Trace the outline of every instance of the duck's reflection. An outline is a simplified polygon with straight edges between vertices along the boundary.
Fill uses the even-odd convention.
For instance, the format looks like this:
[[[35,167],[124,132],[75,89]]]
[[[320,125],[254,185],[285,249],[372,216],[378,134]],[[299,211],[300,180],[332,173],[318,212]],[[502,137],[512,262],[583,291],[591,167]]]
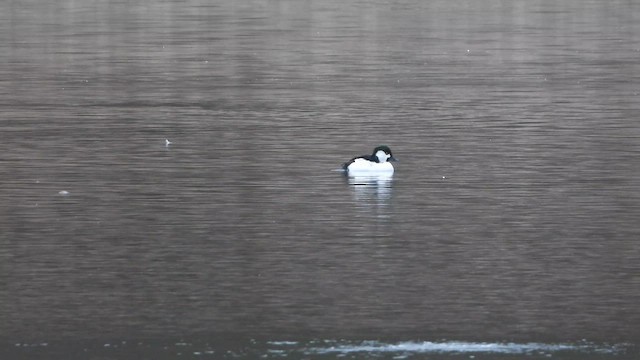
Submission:
[[[354,194],[354,198],[357,204],[362,206],[375,208],[386,207],[389,203],[392,194],[393,174],[376,174],[373,175],[346,176],[348,184],[353,188]],[[385,214],[383,212],[379,214]]]

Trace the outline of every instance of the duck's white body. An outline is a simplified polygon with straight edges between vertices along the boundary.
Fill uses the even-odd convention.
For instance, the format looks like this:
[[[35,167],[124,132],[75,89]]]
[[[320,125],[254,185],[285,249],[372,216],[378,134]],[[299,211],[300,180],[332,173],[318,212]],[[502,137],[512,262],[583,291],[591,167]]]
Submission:
[[[394,170],[393,165],[389,162],[378,163],[362,158],[356,158],[352,163],[347,166],[346,171],[351,175],[356,175],[361,174],[365,175],[386,174],[393,174]]]
[[[393,174],[394,168],[390,161],[397,161],[392,155],[391,150],[386,146],[380,146],[375,148],[372,155],[363,155],[352,159],[343,165],[343,169],[349,176],[387,174]]]

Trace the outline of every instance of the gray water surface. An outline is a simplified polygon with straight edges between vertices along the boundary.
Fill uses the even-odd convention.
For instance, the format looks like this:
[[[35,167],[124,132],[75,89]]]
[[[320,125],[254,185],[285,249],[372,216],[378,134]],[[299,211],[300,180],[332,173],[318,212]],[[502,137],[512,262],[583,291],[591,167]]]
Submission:
[[[204,337],[230,334],[265,339],[373,339],[552,342],[640,343],[640,3],[629,1],[350,1],[238,1],[44,2],[32,0],[0,3],[0,337],[9,343],[109,339]],[[368,153],[378,144],[388,144],[399,159],[393,179],[349,179],[334,170],[353,156]]]

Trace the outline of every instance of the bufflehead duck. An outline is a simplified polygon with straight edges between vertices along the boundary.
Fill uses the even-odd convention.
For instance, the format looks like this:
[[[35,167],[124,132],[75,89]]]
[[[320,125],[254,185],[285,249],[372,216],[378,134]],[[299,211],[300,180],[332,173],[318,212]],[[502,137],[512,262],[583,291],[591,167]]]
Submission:
[[[391,149],[387,146],[378,146],[373,151],[372,155],[364,155],[355,157],[348,162],[343,164],[342,169],[348,174],[354,175],[355,174],[375,174],[382,173],[391,174],[394,172],[394,168],[390,161],[397,161],[392,155]]]

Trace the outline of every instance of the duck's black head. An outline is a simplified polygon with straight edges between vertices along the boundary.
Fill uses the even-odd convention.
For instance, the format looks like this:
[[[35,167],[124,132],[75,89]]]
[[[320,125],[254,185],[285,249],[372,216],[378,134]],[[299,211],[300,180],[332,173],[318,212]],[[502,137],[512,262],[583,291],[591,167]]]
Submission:
[[[372,158],[377,159],[377,162],[382,163],[386,162],[387,161],[397,161],[397,159],[393,157],[392,153],[389,147],[384,145],[376,147],[373,151]]]

